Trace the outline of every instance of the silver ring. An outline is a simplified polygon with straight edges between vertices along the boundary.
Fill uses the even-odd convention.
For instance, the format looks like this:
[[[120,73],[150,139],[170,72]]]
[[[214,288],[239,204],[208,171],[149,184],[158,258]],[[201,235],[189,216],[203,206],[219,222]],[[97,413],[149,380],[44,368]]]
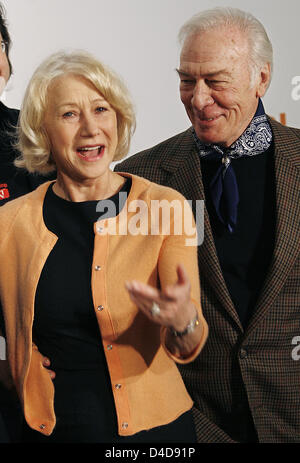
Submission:
[[[151,313],[153,317],[155,317],[159,315],[161,310],[157,303],[153,302],[151,309]]]

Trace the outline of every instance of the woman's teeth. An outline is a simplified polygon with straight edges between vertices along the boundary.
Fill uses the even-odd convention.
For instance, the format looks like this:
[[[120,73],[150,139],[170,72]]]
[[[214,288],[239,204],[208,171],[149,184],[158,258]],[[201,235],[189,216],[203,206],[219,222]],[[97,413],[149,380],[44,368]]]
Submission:
[[[87,156],[87,155],[89,151],[93,151],[98,150],[99,153],[101,151],[99,150],[103,147],[100,145],[99,146],[89,147],[84,147],[77,150],[81,153],[82,156]]]

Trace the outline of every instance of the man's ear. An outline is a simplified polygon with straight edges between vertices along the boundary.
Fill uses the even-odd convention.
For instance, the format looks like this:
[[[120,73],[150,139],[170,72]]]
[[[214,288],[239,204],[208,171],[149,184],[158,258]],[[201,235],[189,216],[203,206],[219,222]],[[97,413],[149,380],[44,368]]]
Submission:
[[[256,96],[259,97],[263,97],[268,87],[270,81],[271,75],[271,68],[270,63],[266,63],[261,69],[259,74],[257,83]]]

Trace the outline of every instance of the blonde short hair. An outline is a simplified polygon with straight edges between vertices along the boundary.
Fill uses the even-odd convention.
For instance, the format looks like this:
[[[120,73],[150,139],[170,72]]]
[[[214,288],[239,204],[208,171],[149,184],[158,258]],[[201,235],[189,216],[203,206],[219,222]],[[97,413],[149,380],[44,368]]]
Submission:
[[[51,155],[50,142],[43,125],[47,104],[48,89],[53,79],[65,74],[73,74],[81,76],[91,82],[116,112],[117,118],[118,143],[113,161],[122,159],[128,152],[132,135],[135,129],[135,115],[132,102],[127,88],[121,80],[112,70],[85,51],[77,51],[69,52],[61,51],[50,56],[36,69],[27,87],[21,108],[19,121],[17,149],[22,153],[15,162],[16,167],[24,168],[31,172],[37,172],[41,174],[46,174],[54,171],[56,167]]]

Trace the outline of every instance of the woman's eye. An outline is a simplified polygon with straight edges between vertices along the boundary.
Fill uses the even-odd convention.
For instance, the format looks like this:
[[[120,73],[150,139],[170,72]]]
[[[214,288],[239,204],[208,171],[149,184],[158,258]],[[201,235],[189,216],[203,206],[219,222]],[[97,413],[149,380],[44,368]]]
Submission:
[[[74,115],[74,113],[70,111],[67,112],[63,114],[63,118],[68,118]]]
[[[107,110],[107,108],[101,107],[97,107],[96,110],[96,112],[103,112]]]

